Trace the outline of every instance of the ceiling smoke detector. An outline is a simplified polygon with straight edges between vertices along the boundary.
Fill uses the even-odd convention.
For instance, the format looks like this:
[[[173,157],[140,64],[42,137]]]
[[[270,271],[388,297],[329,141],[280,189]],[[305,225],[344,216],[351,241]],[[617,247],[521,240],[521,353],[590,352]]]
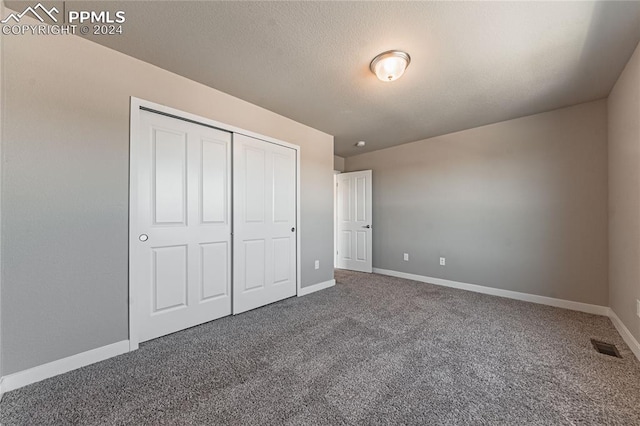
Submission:
[[[357,142],[355,146],[358,147],[364,147],[366,143],[365,141],[360,141],[358,142]]]

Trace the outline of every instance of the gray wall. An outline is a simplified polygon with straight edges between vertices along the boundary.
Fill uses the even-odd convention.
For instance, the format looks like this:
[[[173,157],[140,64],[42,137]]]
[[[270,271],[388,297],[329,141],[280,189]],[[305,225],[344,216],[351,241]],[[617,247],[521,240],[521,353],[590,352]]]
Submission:
[[[301,191],[302,285],[307,286],[333,279],[333,137],[238,99],[80,38],[71,36],[3,36],[3,81],[2,254],[2,375],[9,374],[128,338],[128,296],[127,263],[129,116],[129,96],[136,96],[293,143],[301,146]],[[315,259],[320,260],[320,270],[314,270]]]
[[[4,118],[5,111],[2,94],[4,93],[4,80],[2,76],[4,68],[4,55],[3,53],[4,37],[0,36],[0,382],[2,379],[2,370],[3,362],[2,358],[3,346],[1,329],[2,331],[2,291],[2,259],[2,235],[1,231],[2,227],[2,165],[4,161],[3,151],[2,147],[4,138],[4,127],[2,124],[4,121],[3,116]],[[0,1],[0,16],[5,17],[6,16],[6,9],[4,3]]]
[[[602,100],[411,143],[345,159],[347,171],[373,169],[373,267],[600,305],[608,305],[607,192],[607,104]],[[438,263],[440,255],[446,257],[447,266],[441,267]],[[410,254],[410,262],[402,261],[405,252]]]
[[[335,155],[334,156],[334,170],[337,171],[343,172],[345,168],[345,159],[342,157]]]
[[[640,319],[636,315],[636,300],[640,298],[640,46],[639,44],[608,98],[609,122],[608,132],[609,152],[609,250],[610,260],[609,289],[610,306],[638,341],[640,341]]]

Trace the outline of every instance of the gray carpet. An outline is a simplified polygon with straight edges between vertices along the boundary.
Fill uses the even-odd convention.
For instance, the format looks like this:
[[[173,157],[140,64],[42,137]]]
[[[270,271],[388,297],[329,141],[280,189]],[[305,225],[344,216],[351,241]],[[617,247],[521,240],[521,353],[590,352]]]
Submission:
[[[293,298],[234,317],[222,319],[143,344],[139,350],[5,394],[0,407],[2,425],[87,424],[211,424],[492,424],[575,424],[640,425],[640,365],[606,317],[602,317],[377,275],[337,271],[337,286],[302,298]],[[617,344],[622,360],[594,352],[590,337]]]

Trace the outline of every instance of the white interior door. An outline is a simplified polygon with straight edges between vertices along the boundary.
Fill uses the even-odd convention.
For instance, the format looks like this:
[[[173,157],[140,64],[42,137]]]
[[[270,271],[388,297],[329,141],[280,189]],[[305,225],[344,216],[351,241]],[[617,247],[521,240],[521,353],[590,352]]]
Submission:
[[[372,273],[372,170],[337,174],[338,209],[338,231],[337,264],[338,268]]]
[[[297,231],[296,226],[297,165],[296,150],[239,134],[234,134],[233,151],[234,200],[233,205],[234,276],[233,285],[233,313],[236,314],[295,295],[297,290],[296,239]]]
[[[139,137],[132,141],[131,154],[132,169],[131,181],[132,201],[130,267],[138,321],[139,341],[145,341],[231,314],[231,228],[230,224],[231,190],[231,133],[141,110]]]

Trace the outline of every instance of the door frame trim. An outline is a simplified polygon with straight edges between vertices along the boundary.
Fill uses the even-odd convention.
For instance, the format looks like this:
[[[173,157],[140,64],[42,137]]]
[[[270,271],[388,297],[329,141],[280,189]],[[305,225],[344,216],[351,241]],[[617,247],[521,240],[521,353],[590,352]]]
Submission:
[[[139,145],[139,130],[141,118],[141,111],[145,110],[200,124],[236,134],[241,134],[295,150],[296,156],[296,279],[296,294],[301,295],[301,240],[300,177],[301,173],[300,166],[301,161],[300,146],[271,137],[180,110],[132,96],[130,100],[129,157],[129,198],[128,235],[129,239],[127,247],[128,265],[129,322],[129,351],[133,351],[139,348],[139,321],[135,311],[138,306],[135,299],[135,292],[132,285],[133,281],[131,263],[132,244],[137,240],[137,236],[132,235],[131,218],[137,214],[136,208],[137,188],[132,187],[132,178],[137,171],[132,160],[133,148]],[[231,180],[231,188],[233,188],[233,180]],[[233,266],[233,256],[231,260]]]

